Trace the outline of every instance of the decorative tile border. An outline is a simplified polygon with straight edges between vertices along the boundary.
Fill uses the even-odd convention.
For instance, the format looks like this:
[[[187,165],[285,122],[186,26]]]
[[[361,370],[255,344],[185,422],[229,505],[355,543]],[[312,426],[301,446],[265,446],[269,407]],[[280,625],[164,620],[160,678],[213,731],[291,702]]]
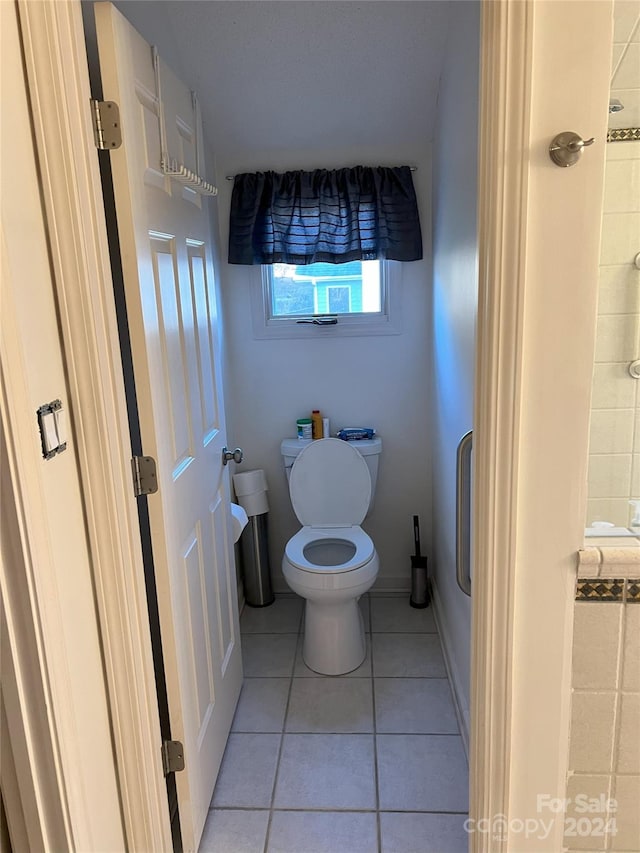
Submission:
[[[618,602],[622,602],[623,598],[625,583],[625,579],[597,579],[587,578],[577,580],[576,601]]]
[[[589,578],[578,578],[575,598],[576,602],[595,602],[640,603],[640,581],[623,578]]]
[[[607,142],[624,141],[631,141],[640,140],[640,128],[635,128],[631,128],[609,129],[607,135]]]

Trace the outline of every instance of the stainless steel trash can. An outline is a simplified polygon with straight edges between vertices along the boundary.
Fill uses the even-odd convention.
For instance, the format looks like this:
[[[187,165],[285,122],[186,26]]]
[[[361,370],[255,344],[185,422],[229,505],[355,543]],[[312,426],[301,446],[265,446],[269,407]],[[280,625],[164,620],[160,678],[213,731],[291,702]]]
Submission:
[[[240,549],[245,601],[249,606],[262,607],[272,604],[275,600],[272,589],[268,544],[268,508],[266,480],[263,469],[238,473],[233,476],[234,487],[238,503],[247,511],[248,523],[240,538]]]
[[[249,516],[247,525],[241,536],[241,551],[245,601],[249,605],[255,607],[262,607],[272,604],[274,600],[271,582],[270,567],[268,548],[268,512],[257,515]]]

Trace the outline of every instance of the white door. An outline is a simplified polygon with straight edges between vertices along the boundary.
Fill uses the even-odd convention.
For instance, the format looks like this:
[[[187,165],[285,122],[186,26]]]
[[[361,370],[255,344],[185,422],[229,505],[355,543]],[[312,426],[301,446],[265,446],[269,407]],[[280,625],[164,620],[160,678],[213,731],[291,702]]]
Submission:
[[[148,500],[172,738],[183,742],[186,768],[176,774],[183,849],[197,850],[241,686],[242,674],[231,528],[228,469],[222,465],[222,449],[226,442],[218,351],[216,306],[208,200],[161,172],[160,120],[163,107],[169,154],[196,172],[196,139],[202,151],[201,133],[191,93],[160,59],[159,68],[162,102],[160,106],[152,48],[109,2],[95,5],[103,97],[119,104],[123,137],[122,147],[110,152],[136,389],[144,454],[157,459],[159,491]]]

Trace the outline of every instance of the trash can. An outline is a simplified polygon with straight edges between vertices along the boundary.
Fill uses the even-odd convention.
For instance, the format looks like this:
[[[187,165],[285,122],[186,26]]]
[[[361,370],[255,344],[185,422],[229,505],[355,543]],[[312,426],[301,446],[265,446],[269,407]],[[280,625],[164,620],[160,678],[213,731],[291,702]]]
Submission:
[[[272,589],[268,548],[268,507],[266,478],[262,469],[234,474],[233,480],[237,501],[246,511],[249,521],[240,538],[240,548],[245,600],[247,604],[253,607],[263,607],[272,604],[275,600]]]

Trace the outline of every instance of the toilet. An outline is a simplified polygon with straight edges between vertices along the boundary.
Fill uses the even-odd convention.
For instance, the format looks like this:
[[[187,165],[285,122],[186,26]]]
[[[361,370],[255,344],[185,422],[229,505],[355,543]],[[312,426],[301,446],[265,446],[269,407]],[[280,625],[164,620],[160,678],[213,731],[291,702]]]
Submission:
[[[360,526],[373,504],[381,442],[379,438],[349,443],[333,438],[311,441],[285,439],[281,446],[293,509],[303,527],[287,542],[282,564],[284,577],[291,589],[306,600],[303,657],[307,667],[321,674],[338,675],[353,671],[361,665],[366,655],[365,631],[358,600],[373,584],[378,574],[379,560],[372,540]]]

